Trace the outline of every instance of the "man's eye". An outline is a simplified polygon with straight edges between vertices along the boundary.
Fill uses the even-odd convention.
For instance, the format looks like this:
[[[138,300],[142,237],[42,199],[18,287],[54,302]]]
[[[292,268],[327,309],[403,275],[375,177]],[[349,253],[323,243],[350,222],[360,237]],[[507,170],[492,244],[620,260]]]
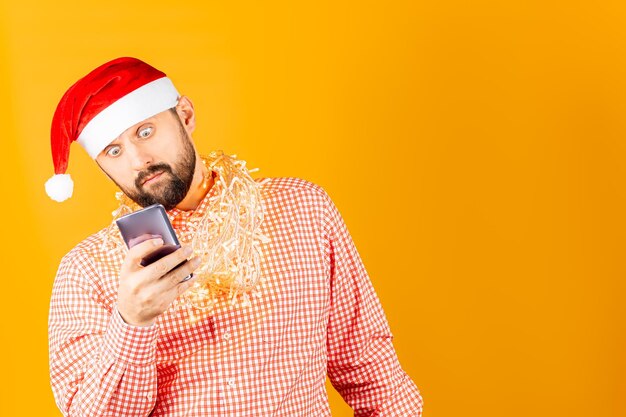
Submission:
[[[153,127],[146,127],[141,129],[140,129],[138,133],[138,136],[142,138],[146,138],[150,136],[153,130]]]
[[[108,156],[115,157],[119,155],[121,151],[121,148],[118,146],[113,146],[108,149],[106,153]]]

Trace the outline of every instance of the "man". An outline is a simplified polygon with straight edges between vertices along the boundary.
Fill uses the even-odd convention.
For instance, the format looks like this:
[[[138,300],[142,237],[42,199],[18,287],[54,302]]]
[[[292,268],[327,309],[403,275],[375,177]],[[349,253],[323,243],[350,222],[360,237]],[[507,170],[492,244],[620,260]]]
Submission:
[[[144,268],[140,260],[164,244],[160,236],[148,236],[127,251],[121,248],[116,230],[106,228],[81,242],[62,259],[53,287],[49,321],[51,382],[57,404],[66,416],[330,416],[325,386],[326,375],[357,416],[421,416],[422,402],[418,389],[398,364],[386,318],[348,232],[334,204],[320,186],[295,178],[250,179],[242,163],[218,153],[206,159],[199,156],[191,139],[195,126],[195,112],[190,98],[180,96],[164,73],[135,58],[118,58],[95,69],[67,90],[57,108],[52,123],[52,148],[56,174],[46,185],[47,192],[57,201],[71,196],[72,182],[66,173],[70,142],[78,141],[128,198],[117,213],[157,203],[163,204],[184,247]]]

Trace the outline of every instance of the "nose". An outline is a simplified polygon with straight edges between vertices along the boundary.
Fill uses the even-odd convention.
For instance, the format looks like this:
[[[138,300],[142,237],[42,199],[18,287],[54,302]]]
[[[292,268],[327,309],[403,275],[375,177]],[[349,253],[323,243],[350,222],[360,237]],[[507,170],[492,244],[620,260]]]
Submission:
[[[128,143],[126,151],[130,159],[131,166],[133,170],[140,171],[144,170],[148,167],[153,163],[153,159],[150,153],[144,148],[136,145],[132,143]]]

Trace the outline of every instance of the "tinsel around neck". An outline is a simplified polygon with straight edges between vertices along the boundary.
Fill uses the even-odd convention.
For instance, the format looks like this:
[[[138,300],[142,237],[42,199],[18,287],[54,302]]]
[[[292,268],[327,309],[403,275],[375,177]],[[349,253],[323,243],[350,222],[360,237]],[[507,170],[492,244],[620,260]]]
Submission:
[[[245,307],[251,305],[251,297],[260,296],[263,282],[260,272],[262,253],[261,246],[270,240],[260,232],[264,214],[261,184],[252,179],[244,161],[236,159],[235,155],[229,156],[220,151],[215,151],[206,156],[201,157],[209,172],[216,172],[214,184],[207,197],[205,210],[195,210],[187,220],[185,231],[176,231],[181,244],[192,244],[195,256],[201,257],[201,263],[194,273],[198,277],[195,283],[184,295],[187,305],[203,310],[209,309],[219,302],[225,301],[233,305],[238,304]],[[126,247],[115,223],[116,219],[141,208],[121,192],[115,194],[120,206],[113,212],[112,224],[107,228],[103,246],[106,253],[125,251]]]

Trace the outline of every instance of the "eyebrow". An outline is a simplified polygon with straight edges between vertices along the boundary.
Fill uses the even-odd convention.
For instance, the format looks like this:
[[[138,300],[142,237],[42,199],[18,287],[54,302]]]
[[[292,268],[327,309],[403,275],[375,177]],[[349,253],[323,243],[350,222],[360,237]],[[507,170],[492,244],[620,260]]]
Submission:
[[[138,123],[134,134],[136,135],[138,130],[145,124],[150,123],[156,123],[154,119],[155,119],[156,114],[155,116],[150,117]],[[114,146],[120,146],[120,144],[115,142],[120,140],[121,136],[123,135],[125,131],[119,135],[112,141],[107,145],[105,146],[101,152],[102,153],[104,153],[109,147]],[[132,128],[128,128],[127,130],[128,130]]]
[[[120,140],[120,136],[118,136],[111,142],[105,146],[101,152],[105,152],[108,149],[113,146],[120,146],[120,144],[116,142]]]

